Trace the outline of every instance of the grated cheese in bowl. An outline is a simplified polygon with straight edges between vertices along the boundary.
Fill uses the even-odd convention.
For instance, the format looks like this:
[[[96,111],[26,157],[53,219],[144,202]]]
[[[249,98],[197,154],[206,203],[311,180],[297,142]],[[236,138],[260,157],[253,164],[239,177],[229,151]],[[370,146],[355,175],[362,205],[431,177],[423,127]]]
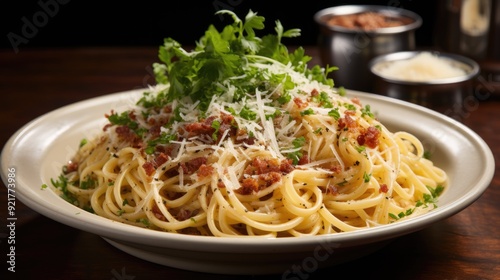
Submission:
[[[456,62],[450,59],[438,56],[439,55],[429,52],[421,52],[411,58],[383,63],[374,66],[374,70],[382,77],[398,80],[418,82],[438,80],[463,76],[467,74],[464,68],[459,66]]]

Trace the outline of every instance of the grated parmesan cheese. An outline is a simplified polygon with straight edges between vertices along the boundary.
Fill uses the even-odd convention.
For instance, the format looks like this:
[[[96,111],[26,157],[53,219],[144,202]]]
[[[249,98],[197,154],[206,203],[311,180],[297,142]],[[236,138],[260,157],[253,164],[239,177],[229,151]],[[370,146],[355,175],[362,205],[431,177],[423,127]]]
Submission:
[[[428,52],[423,52],[409,59],[390,62],[385,62],[375,66],[375,69],[377,73],[386,78],[405,81],[427,81],[458,77],[466,74],[465,70],[453,65],[451,60],[439,56]]]

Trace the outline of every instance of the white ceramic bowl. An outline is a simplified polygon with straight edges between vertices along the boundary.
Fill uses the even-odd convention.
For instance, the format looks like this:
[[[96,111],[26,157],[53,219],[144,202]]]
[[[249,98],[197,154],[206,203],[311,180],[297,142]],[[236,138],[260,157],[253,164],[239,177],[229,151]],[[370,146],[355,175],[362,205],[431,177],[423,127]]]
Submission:
[[[64,201],[50,189],[41,189],[43,184],[58,176],[62,165],[75,151],[80,139],[93,136],[102,126],[105,120],[102,116],[113,108],[118,111],[125,108],[139,97],[141,90],[137,90],[108,95],[76,103],[48,113],[27,124],[11,137],[2,150],[1,161],[2,177],[7,186],[9,168],[16,168],[16,198],[32,209],[52,219],[72,227],[101,236],[111,244],[127,253],[152,262],[178,268],[203,272],[227,274],[239,274],[280,273],[284,275],[291,270],[293,265],[307,268],[328,266],[355,259],[375,251],[393,238],[416,231],[454,215],[474,202],[485,190],[492,179],[495,167],[492,152],[481,138],[465,126],[443,115],[413,104],[382,96],[352,91],[347,92],[351,96],[356,96],[365,104],[370,104],[373,111],[390,130],[405,130],[415,134],[434,155],[435,163],[443,167],[450,177],[450,187],[440,198],[437,209],[425,215],[387,225],[346,233],[309,237],[273,239],[204,237],[161,232],[136,227],[112,221],[84,211]]]

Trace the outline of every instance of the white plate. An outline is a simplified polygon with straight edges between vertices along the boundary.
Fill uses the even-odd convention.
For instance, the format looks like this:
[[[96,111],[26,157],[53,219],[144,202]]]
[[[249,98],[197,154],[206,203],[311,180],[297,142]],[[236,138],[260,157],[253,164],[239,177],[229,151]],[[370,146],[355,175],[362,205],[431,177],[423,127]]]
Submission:
[[[50,184],[50,179],[58,176],[64,163],[74,154],[81,138],[90,138],[98,133],[106,121],[104,115],[112,109],[119,112],[125,110],[140,97],[142,90],[135,90],[98,97],[66,106],[41,116],[27,124],[12,136],[3,148],[1,159],[2,177],[7,186],[8,168],[16,168],[16,198],[32,209],[52,219],[78,229],[102,236],[106,241],[127,253],[152,262],[173,267],[195,271],[228,274],[289,273],[293,265],[308,269],[331,265],[361,257],[376,250],[393,238],[416,231],[453,215],[464,209],[478,199],[491,182],[495,167],[493,155],[486,143],[474,132],[457,121],[425,108],[391,98],[349,90],[349,95],[358,97],[365,104],[369,104],[380,120],[391,130],[404,130],[415,134],[433,154],[433,160],[450,175],[450,187],[439,199],[438,208],[428,214],[388,225],[346,233],[299,238],[267,239],[206,237],[192,236],[148,230],[112,221],[84,211],[66,202],[49,189],[41,189],[42,183]]]

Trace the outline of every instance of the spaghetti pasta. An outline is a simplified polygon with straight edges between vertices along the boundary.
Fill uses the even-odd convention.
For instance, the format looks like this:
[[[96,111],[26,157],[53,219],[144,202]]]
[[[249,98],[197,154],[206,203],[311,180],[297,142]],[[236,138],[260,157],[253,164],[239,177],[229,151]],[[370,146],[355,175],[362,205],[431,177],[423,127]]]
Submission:
[[[339,233],[387,224],[412,215],[422,214],[433,209],[435,200],[447,182],[447,174],[424,156],[424,149],[420,140],[407,132],[390,132],[376,117],[368,104],[364,106],[358,99],[346,97],[326,79],[325,69],[306,70],[304,60],[295,63],[248,51],[239,56],[239,71],[211,82],[188,80],[190,87],[182,89],[183,94],[175,94],[189,73],[182,72],[182,78],[173,71],[179,71],[179,62],[185,65],[195,59],[202,63],[200,54],[219,59],[208,51],[213,34],[207,31],[194,52],[189,53],[168,39],[159,54],[176,53],[181,59],[175,63],[169,58],[155,68],[167,78],[148,88],[141,99],[127,111],[119,113],[112,111],[106,116],[109,122],[98,137],[82,145],[57,181],[53,182],[71,202],[98,215],[126,224],[177,233],[217,236],[284,237]],[[198,78],[203,75],[203,67],[191,67],[197,69]],[[234,14],[235,28],[242,24]],[[299,48],[291,58],[301,56]]]

